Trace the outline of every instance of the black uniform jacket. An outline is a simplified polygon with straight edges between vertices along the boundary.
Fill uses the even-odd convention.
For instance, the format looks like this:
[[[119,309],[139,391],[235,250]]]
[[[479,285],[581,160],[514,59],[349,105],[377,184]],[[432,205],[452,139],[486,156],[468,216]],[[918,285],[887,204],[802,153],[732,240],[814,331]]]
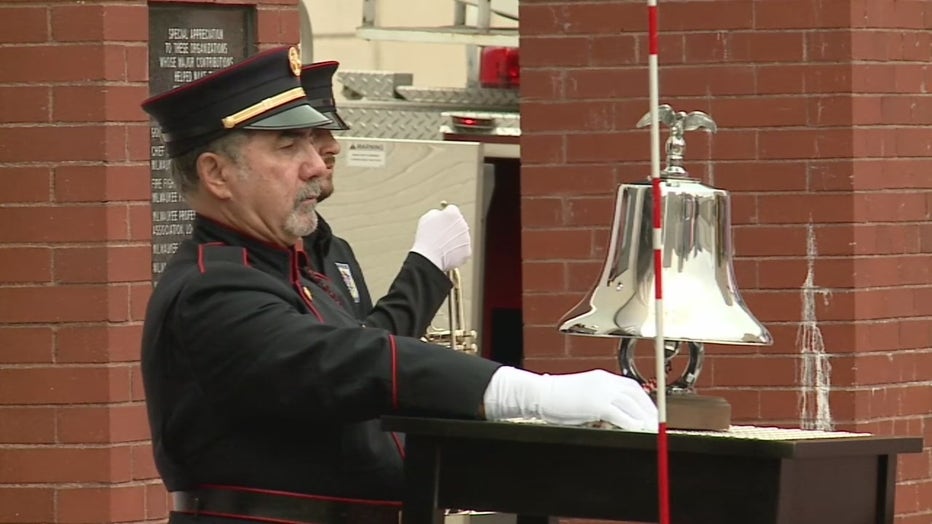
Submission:
[[[191,240],[183,242],[164,270],[148,304],[143,336],[142,369],[156,464],[169,491],[184,490],[208,483],[367,499],[398,500],[402,484],[402,450],[391,434],[381,431],[377,417],[383,414],[425,414],[468,418],[475,417],[487,384],[500,364],[393,334],[382,328],[365,327],[328,292],[325,279],[310,278],[302,252],[268,245],[197,216]]]
[[[424,335],[431,321],[449,294],[452,286],[448,277],[430,261],[417,253],[409,253],[400,272],[391,285],[388,293],[374,305],[360,266],[349,243],[334,234],[329,224],[318,214],[318,228],[304,239],[304,247],[308,254],[313,269],[325,275],[331,282],[330,286],[350,311],[367,326],[383,328],[397,335],[420,337]]]

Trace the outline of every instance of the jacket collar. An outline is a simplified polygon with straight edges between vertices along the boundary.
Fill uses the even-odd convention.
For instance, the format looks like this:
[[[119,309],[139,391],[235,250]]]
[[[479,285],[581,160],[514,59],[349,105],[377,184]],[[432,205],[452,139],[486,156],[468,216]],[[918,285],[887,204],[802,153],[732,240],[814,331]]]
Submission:
[[[316,255],[319,259],[323,259],[329,252],[333,237],[332,228],[318,212],[318,225],[315,231],[304,237],[304,249]]]
[[[202,215],[198,214],[195,218],[191,240],[199,244],[214,243],[218,242],[227,245],[245,247],[248,253],[248,261],[250,265],[264,271],[280,275],[291,280],[296,273],[298,268],[306,266],[306,255],[300,247],[285,248],[259,240]]]

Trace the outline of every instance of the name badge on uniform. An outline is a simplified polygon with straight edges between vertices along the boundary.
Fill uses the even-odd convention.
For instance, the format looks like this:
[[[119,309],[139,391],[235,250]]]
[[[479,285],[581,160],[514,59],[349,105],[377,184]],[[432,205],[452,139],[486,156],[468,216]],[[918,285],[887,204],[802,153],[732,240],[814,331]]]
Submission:
[[[352,298],[355,303],[360,303],[360,298],[359,293],[349,265],[344,263],[334,263],[338,269],[345,284],[349,291]]]

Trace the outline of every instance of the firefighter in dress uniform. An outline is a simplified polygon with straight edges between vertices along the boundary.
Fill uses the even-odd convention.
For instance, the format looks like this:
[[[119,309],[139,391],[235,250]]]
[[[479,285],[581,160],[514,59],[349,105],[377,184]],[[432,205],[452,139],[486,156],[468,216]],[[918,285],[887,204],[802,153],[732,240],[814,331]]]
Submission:
[[[169,261],[149,301],[144,325],[141,363],[156,466],[173,500],[169,523],[223,524],[277,522],[334,524],[396,522],[403,490],[403,446],[389,433],[380,430],[378,419],[382,414],[411,414],[498,420],[520,417],[560,424],[605,421],[628,430],[656,430],[656,409],[637,382],[602,370],[563,375],[539,375],[394,334],[383,328],[366,326],[343,305],[326,280],[314,277],[301,241],[317,228],[316,204],[327,169],[313,143],[312,130],[333,121],[312,108],[300,84],[300,54],[294,47],[270,49],[235,65],[144,101],[143,108],[158,122],[172,163],[172,180],[196,215],[193,232]]]
[[[431,321],[451,291],[451,283],[445,272],[465,264],[471,249],[468,224],[456,206],[451,204],[442,210],[430,210],[420,218],[413,246],[387,293],[374,306],[361,268],[349,243],[335,234],[330,226],[319,213],[317,229],[303,239],[312,269],[328,279],[347,309],[367,326],[384,328],[396,335],[419,337],[425,333]],[[310,105],[333,122],[313,128],[313,140],[327,168],[327,174],[321,178],[318,202],[322,202],[333,193],[334,162],[341,149],[332,132],[350,130],[349,126],[338,113],[331,80],[339,66],[338,61],[323,61],[302,67],[301,81]]]

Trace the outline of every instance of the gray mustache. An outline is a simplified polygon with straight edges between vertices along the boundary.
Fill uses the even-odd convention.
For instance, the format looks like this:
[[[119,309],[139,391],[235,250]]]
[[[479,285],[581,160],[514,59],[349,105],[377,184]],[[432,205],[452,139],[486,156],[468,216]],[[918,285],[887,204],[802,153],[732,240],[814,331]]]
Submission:
[[[320,193],[320,185],[319,181],[315,179],[308,184],[298,195],[296,199],[296,204],[300,204],[303,200],[311,198],[315,198],[319,197]]]

